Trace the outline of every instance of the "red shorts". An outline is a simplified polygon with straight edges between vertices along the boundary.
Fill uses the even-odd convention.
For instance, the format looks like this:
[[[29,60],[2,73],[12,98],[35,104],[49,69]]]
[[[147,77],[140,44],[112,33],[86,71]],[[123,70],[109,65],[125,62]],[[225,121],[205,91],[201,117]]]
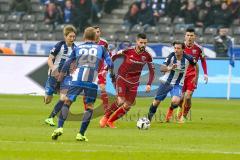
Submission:
[[[190,76],[186,76],[184,82],[183,89],[182,87],[182,92],[186,92],[188,90],[193,92],[197,87],[196,83],[194,82],[193,81],[194,77],[195,79],[195,75],[188,75]]]
[[[137,93],[137,88],[138,90],[139,83],[132,84],[124,80],[120,77],[118,77],[116,81],[116,87],[117,95],[120,97],[124,97],[126,100],[127,101],[131,103],[134,103]]]
[[[105,70],[101,70],[98,74],[98,84],[106,84],[106,79],[107,71]]]

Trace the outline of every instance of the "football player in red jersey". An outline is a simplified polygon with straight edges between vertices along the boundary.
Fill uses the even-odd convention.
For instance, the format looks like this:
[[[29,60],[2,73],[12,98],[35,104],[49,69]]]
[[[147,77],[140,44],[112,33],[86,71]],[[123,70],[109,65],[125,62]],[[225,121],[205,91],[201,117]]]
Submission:
[[[103,59],[102,62],[101,60],[99,64],[98,77],[98,85],[101,91],[101,99],[103,104],[104,110],[105,113],[106,111],[106,109],[108,105],[108,96],[106,90],[106,80],[107,70],[105,66]],[[103,46],[108,50],[108,43],[105,39],[101,38],[101,28],[98,26],[93,26],[94,30],[95,28],[96,34],[96,43]],[[85,100],[85,97],[84,98]]]
[[[142,33],[137,35],[136,42],[136,47],[130,47],[113,56],[112,58],[113,60],[123,55],[124,59],[118,70],[115,84],[116,86],[117,96],[115,101],[112,105],[108,107],[107,111],[100,121],[100,127],[105,127],[106,125],[111,128],[115,128],[113,122],[115,121],[124,115],[130,110],[131,106],[134,102],[137,94],[137,90],[139,85],[139,81],[143,67],[146,63],[147,64],[150,72],[149,76],[149,80],[146,86],[146,92],[149,92],[151,89],[151,84],[154,78],[154,67],[152,63],[152,57],[149,52],[147,52],[145,48],[147,44],[147,39],[146,34]]]
[[[181,106],[182,110],[182,111],[179,112],[178,117],[180,121],[180,122],[184,122],[185,119],[186,121],[187,115],[192,105],[191,103],[192,95],[194,91],[197,87],[198,77],[198,68],[196,69],[193,65],[189,65],[187,71],[184,82],[184,85],[182,90],[183,94],[183,101]],[[201,62],[202,68],[204,72],[204,80],[206,84],[208,82],[208,78],[207,67],[205,56],[203,52],[202,46],[198,45],[195,41],[196,38],[195,31],[193,28],[188,28],[185,33],[185,47],[186,45],[184,52],[193,56],[197,62],[200,58]],[[166,121],[168,121],[171,116],[167,114]],[[170,108],[168,113],[171,112]],[[197,73],[197,77],[196,75]]]

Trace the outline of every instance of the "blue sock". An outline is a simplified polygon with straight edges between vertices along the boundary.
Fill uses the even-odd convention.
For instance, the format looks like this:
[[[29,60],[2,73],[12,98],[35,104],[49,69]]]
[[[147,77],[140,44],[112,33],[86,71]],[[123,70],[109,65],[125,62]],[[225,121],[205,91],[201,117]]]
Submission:
[[[51,113],[49,117],[49,118],[53,118],[58,114],[62,107],[64,103],[64,101],[59,100],[55,106],[54,107],[54,108]]]
[[[68,115],[69,109],[70,106],[66,104],[65,103],[62,107],[61,112],[59,116],[58,124],[58,128],[62,128],[64,124],[65,120],[66,120]]]
[[[148,118],[151,122],[153,115],[154,117],[155,112],[156,114],[157,108],[159,106],[154,106],[152,103],[149,109]]]
[[[82,122],[80,130],[81,135],[84,135],[86,130],[87,130],[87,128],[90,122],[93,112],[94,111],[90,109],[86,109],[85,113],[84,113]]]

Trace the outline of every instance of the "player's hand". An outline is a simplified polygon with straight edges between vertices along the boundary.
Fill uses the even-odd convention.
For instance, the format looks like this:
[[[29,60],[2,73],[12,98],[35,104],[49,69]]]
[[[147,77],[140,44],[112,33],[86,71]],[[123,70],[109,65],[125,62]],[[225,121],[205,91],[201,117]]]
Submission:
[[[204,74],[204,79],[206,85],[208,82],[208,75]]]
[[[177,64],[173,64],[172,66],[168,66],[168,71],[169,71],[173,70],[177,68]]]
[[[150,92],[151,90],[151,85],[147,85],[145,90],[146,92]]]

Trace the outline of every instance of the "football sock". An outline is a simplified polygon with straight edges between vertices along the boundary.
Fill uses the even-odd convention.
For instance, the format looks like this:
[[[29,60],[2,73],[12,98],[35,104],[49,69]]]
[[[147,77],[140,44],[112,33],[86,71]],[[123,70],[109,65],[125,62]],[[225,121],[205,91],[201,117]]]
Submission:
[[[152,118],[156,112],[158,107],[159,106],[154,106],[152,103],[149,109],[148,118],[151,122]]]
[[[185,107],[184,111],[183,116],[186,117],[188,113],[191,108],[191,99],[187,99],[185,106]]]
[[[170,108],[173,110],[179,106],[172,103],[171,104]]]
[[[93,112],[93,110],[91,109],[86,109],[84,113],[82,122],[80,130],[81,135],[84,135],[87,128],[90,122]]]
[[[126,112],[127,114],[127,110],[126,110],[122,107],[121,107],[117,109],[108,120],[109,122],[113,122],[120,118],[124,115],[125,115]]]
[[[62,128],[64,124],[65,120],[66,120],[68,115],[69,109],[70,106],[66,104],[65,103],[62,107],[61,112],[59,116],[58,124],[58,128]]]
[[[49,118],[54,118],[58,113],[61,109],[64,103],[64,101],[59,100],[55,106],[54,107],[54,108],[49,116]]]
[[[106,91],[101,91],[101,97],[103,104],[104,110],[104,112],[105,114],[108,106],[108,96]]]
[[[111,106],[107,108],[105,113],[105,117],[109,118],[113,112],[115,112],[118,108],[117,102],[115,100],[114,102]]]

